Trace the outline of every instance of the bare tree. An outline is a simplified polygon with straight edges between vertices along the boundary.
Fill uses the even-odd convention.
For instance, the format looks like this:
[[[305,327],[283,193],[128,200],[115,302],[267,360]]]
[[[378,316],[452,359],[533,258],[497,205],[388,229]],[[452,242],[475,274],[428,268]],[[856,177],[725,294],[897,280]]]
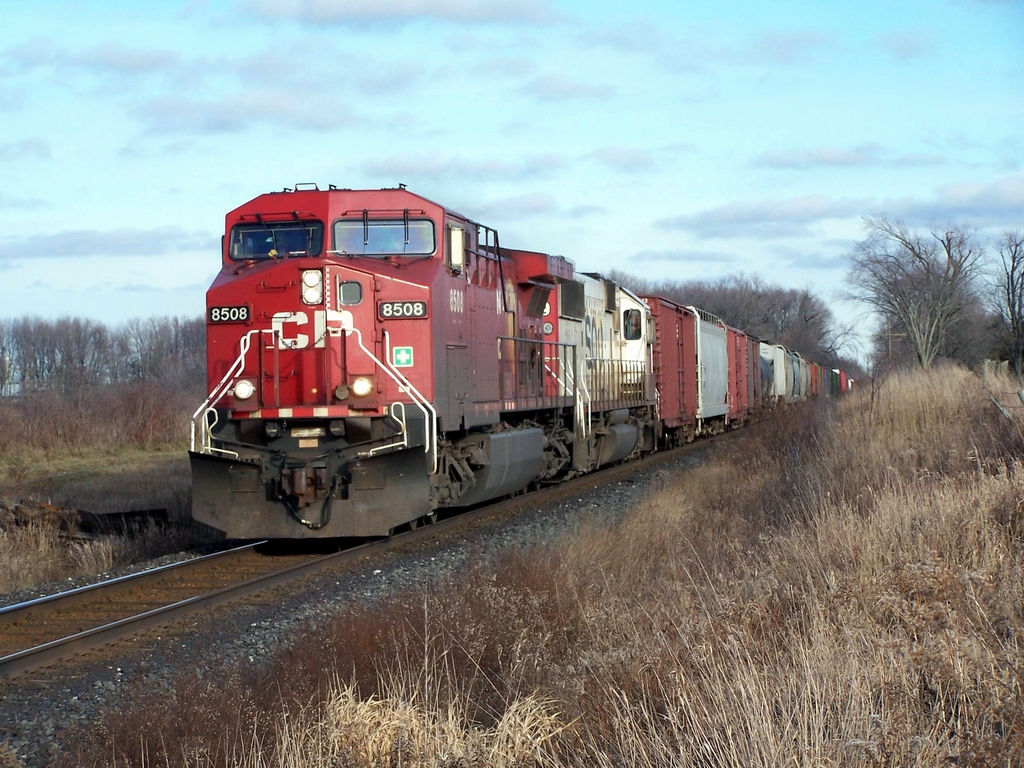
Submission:
[[[28,317],[9,321],[0,321],[0,396],[53,391],[69,396],[109,384],[130,384],[139,382],[172,388],[201,389],[205,382],[205,318],[152,318],[144,320],[132,320],[113,328],[89,319],[61,318],[56,320]]]
[[[647,280],[619,272],[612,272],[608,277],[639,293],[659,295],[681,304],[696,306],[720,317],[726,322],[758,338],[769,340],[797,351],[812,360],[830,365],[836,364],[843,347],[848,345],[852,337],[852,327],[837,322],[826,302],[806,289],[797,290],[766,283],[757,276],[732,276],[713,281],[664,281]]]
[[[1024,375],[1024,234],[1020,231],[1006,231],[1003,235],[998,247],[1002,270],[999,281],[998,310],[1006,335],[1006,344],[1008,356],[1017,376]]]
[[[848,296],[871,306],[882,315],[896,320],[904,328],[918,365],[926,370],[940,353],[954,324],[970,304],[973,296],[974,280],[982,250],[974,244],[972,231],[963,227],[953,227],[942,233],[932,233],[924,237],[911,231],[901,222],[882,217],[866,220],[869,236],[857,245],[851,256],[851,269],[847,279],[849,287]]]

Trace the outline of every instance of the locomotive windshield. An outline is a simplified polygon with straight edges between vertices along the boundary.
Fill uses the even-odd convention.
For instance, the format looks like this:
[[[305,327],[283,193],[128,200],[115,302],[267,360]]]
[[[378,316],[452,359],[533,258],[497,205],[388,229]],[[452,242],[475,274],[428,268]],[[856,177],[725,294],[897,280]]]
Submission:
[[[232,260],[246,260],[276,258],[284,258],[294,254],[317,256],[321,251],[323,235],[323,224],[318,221],[287,221],[285,222],[268,222],[237,225],[232,229],[229,255]]]
[[[334,247],[336,251],[356,255],[392,255],[396,254],[417,255],[431,255],[436,251],[434,225],[430,219],[344,219],[334,222]]]

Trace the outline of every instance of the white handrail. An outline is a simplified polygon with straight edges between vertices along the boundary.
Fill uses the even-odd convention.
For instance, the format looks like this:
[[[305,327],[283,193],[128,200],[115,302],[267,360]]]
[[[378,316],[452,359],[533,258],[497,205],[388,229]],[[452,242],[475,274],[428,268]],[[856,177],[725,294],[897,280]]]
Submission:
[[[240,338],[240,353],[218,384],[211,391],[207,398],[192,416],[190,435],[190,448],[193,453],[196,449],[196,422],[202,416],[204,427],[201,434],[201,441],[200,452],[209,453],[214,451],[237,455],[237,453],[212,448],[212,427],[206,424],[206,415],[227,392],[229,386],[233,379],[245,369],[245,359],[251,346],[251,337],[256,334],[273,332],[265,329],[255,329],[249,331]]]
[[[582,436],[585,437],[589,434],[589,427],[592,415],[591,410],[591,397],[586,382],[586,372],[577,377],[580,385],[577,391],[577,406],[578,420],[582,428]],[[584,366],[591,359],[584,356],[583,361]]]
[[[405,391],[412,398],[414,403],[423,413],[428,436],[431,434],[431,427],[429,423],[434,410],[430,405],[408,381],[403,382],[404,376],[399,376],[387,366],[371,351],[364,344],[360,330],[353,325],[349,327],[343,324],[342,329],[347,335],[355,334],[359,348],[380,368],[394,381],[401,391]],[[433,473],[436,473],[437,464],[436,445],[433,452]],[[424,453],[430,452],[432,446],[428,440]],[[405,440],[404,445],[408,444],[407,435],[403,435]],[[384,331],[385,340],[388,332]],[[388,345],[388,355],[390,353]]]
[[[436,411],[426,398],[415,388],[405,375],[400,372],[397,367],[390,363],[391,357],[390,336],[387,330],[383,330],[382,334],[385,345],[386,358],[387,362],[394,374],[393,378],[398,377],[404,383],[404,387],[400,386],[422,410],[426,409],[424,415],[429,422],[426,426],[427,432],[427,444],[424,451],[432,454],[432,474],[436,474],[438,462],[437,444],[438,440]]]
[[[574,392],[574,389],[561,378],[551,367],[548,363],[555,360],[563,362],[560,358],[550,357],[546,357],[544,360],[544,368],[548,373],[561,387],[563,392]],[[564,365],[560,366],[565,369]]]
[[[387,444],[372,448],[365,452],[365,455],[371,457],[381,452],[394,448],[404,448],[408,447],[408,433],[406,423],[405,408],[405,404],[399,401],[397,401],[390,406],[390,412],[393,418],[400,424],[402,437],[401,441]],[[401,417],[398,416],[398,409],[401,405]]]
[[[238,457],[236,452],[212,447],[212,427],[217,423],[215,405],[227,392],[234,378],[244,370],[246,358],[251,346],[252,335],[264,333],[273,334],[273,330],[263,329],[250,330],[240,338],[240,353],[218,384],[213,388],[204,402],[193,414],[190,430],[190,450],[196,452],[196,432],[197,422],[201,417],[203,421],[199,453],[221,453]],[[408,394],[424,416],[427,440],[423,451],[432,455],[432,473],[436,474],[438,465],[436,411],[430,403],[398,369],[381,361],[363,342],[361,331],[353,325],[343,324],[341,330],[347,335],[355,334],[358,346],[371,360],[393,380],[400,390]],[[388,448],[409,446],[404,403],[396,402],[390,407],[402,430],[402,442],[371,449],[369,456]],[[387,355],[390,359],[390,339],[387,331],[383,331]],[[212,409],[215,415],[214,425],[208,425],[206,416]],[[397,406],[401,406],[401,418],[397,417]],[[330,334],[333,329],[326,328],[325,335]]]

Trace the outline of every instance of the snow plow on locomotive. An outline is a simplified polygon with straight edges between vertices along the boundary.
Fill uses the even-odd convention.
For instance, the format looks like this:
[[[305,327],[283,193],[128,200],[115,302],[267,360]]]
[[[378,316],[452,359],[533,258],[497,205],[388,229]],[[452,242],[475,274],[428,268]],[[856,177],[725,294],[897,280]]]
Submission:
[[[227,214],[221,270],[207,294],[209,396],[193,417],[190,457],[193,477],[193,517],[236,538],[294,538],[386,535],[398,527],[432,520],[439,508],[464,507],[576,475],[655,449],[660,430],[653,358],[654,326],[647,302],[598,275],[575,274],[572,262],[559,256],[501,248],[496,232],[402,188],[377,190],[330,189],[303,188],[260,196]]]

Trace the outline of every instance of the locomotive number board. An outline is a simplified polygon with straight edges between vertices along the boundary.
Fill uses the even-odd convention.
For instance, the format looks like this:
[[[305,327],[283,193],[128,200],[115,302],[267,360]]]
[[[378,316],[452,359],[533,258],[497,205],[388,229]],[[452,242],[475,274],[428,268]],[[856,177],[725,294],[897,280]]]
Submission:
[[[394,319],[413,318],[418,319],[427,317],[427,303],[423,301],[383,301],[378,303],[378,315],[380,319]]]
[[[208,318],[210,323],[222,323],[247,322],[250,318],[250,308],[247,306],[227,306],[223,307],[210,307],[208,311]]]

